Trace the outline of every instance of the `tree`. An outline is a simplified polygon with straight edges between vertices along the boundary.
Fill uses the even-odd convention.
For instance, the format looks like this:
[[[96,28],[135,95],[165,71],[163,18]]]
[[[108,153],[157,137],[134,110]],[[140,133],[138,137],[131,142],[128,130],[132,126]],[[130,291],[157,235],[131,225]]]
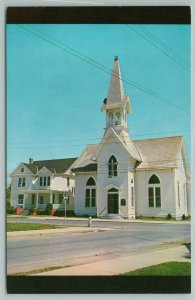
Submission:
[[[11,185],[9,185],[6,189],[6,210],[8,214],[14,214],[15,212],[15,208],[11,206]]]

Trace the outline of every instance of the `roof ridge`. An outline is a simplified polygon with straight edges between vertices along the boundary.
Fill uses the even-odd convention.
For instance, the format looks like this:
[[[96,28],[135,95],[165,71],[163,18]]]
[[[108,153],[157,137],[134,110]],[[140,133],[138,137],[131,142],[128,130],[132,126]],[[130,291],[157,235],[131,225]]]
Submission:
[[[57,161],[62,160],[75,159],[79,158],[77,157],[73,157],[69,158],[65,158],[53,159],[43,160],[39,160],[33,161],[32,165],[33,164],[36,162],[46,162],[51,161],[55,161],[59,160]]]
[[[143,139],[139,140],[133,139],[134,142],[144,141],[155,140],[164,139],[179,138],[183,138],[183,136],[167,136],[169,137],[165,137],[153,138]]]

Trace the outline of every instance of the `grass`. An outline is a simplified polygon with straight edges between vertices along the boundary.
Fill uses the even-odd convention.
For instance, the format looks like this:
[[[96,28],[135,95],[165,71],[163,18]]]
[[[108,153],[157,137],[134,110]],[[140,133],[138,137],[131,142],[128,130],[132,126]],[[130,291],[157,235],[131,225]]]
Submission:
[[[120,275],[131,276],[156,276],[186,276],[191,275],[191,263],[189,262],[182,262],[172,261],[174,262],[169,262],[151,266],[139,269],[122,274]]]
[[[137,216],[136,219],[140,220],[155,221],[176,221],[174,218],[170,219],[170,220],[165,217],[151,217]]]
[[[64,226],[55,225],[43,224],[39,224],[23,223],[7,223],[7,232],[22,231],[36,230],[49,229],[64,228]]]
[[[173,221],[173,222],[177,220],[175,218],[167,219],[167,217],[147,217],[140,215],[141,216],[137,216],[136,219],[140,220],[153,221]],[[189,216],[184,220],[189,221],[191,220],[191,217]],[[182,222],[182,219],[181,220]]]

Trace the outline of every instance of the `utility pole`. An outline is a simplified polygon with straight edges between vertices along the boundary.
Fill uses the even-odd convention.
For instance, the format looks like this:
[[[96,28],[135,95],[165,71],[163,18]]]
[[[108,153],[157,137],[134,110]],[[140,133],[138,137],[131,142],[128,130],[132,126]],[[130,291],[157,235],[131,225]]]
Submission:
[[[68,192],[64,192],[64,210],[65,208],[64,214],[65,218],[64,223],[66,227],[66,203],[68,195]]]

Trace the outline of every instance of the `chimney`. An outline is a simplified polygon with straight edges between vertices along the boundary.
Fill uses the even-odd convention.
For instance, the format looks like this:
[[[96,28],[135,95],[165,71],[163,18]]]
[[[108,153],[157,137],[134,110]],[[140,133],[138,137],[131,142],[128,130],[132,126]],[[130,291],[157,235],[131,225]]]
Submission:
[[[29,164],[33,164],[33,158],[29,158]]]

